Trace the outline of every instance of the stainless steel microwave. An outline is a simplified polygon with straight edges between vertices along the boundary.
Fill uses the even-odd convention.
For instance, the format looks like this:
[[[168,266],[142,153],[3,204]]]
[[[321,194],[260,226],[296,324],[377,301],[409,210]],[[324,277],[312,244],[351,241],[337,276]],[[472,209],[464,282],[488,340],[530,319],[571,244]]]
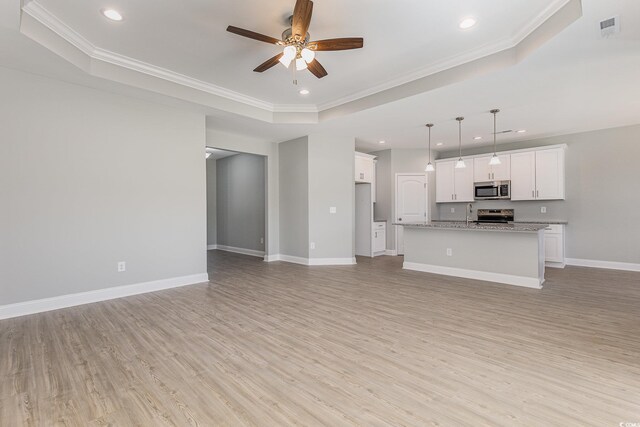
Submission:
[[[491,182],[474,183],[474,200],[490,200],[509,199],[511,198],[510,185],[510,181],[495,181]]]

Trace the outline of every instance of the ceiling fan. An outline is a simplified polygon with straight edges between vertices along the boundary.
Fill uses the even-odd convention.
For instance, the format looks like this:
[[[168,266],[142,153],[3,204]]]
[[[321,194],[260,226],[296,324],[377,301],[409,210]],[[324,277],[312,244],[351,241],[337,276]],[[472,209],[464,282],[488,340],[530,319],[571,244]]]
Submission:
[[[289,18],[291,27],[282,32],[282,38],[278,39],[248,30],[228,25],[227,31],[242,36],[256,40],[284,47],[282,52],[266,61],[254,69],[255,72],[263,72],[273,67],[279,62],[288,68],[295,60],[295,70],[299,71],[307,69],[318,78],[322,78],[328,74],[326,70],[315,58],[315,51],[336,51],[363,48],[363,38],[339,38],[314,41],[310,41],[308,30],[312,16],[313,4],[312,0],[296,0],[293,15]]]

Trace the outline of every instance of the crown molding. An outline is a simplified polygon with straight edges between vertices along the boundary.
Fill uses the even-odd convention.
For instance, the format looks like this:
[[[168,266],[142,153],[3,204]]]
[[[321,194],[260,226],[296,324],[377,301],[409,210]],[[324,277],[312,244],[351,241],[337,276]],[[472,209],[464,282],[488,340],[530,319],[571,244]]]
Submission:
[[[517,46],[539,27],[573,0],[556,0],[546,8],[512,37],[489,44],[479,48],[446,58],[428,66],[417,69],[374,87],[325,103],[318,105],[318,111],[325,111],[393,88],[468,63]]]
[[[271,112],[276,112],[276,105],[271,103],[214,85],[176,72],[97,47],[34,0],[25,5],[22,10],[44,26],[94,60],[108,63],[198,90],[227,99]]]
[[[215,85],[204,81],[97,47],[41,5],[35,0],[33,0],[23,6],[22,11],[47,28],[62,39],[82,52],[90,59],[153,77],[212,95],[263,111],[272,115],[283,114],[299,115],[303,113],[314,117],[304,117],[303,122],[316,123],[321,120],[320,113],[348,104],[451,69],[515,48],[522,43],[543,24],[569,4],[581,0],[555,0],[511,37],[482,47],[443,59],[426,67],[420,68],[375,86],[323,104],[275,104]],[[298,122],[299,118],[288,117],[283,119],[272,116],[270,122]]]

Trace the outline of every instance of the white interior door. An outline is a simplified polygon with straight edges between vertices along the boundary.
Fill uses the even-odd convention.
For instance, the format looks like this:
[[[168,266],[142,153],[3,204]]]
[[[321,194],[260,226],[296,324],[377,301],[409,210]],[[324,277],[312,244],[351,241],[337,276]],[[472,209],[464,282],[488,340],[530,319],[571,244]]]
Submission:
[[[396,222],[402,223],[423,222],[427,220],[427,195],[426,176],[423,174],[418,174],[412,175],[405,174],[396,176]],[[396,247],[398,256],[404,254],[403,239],[403,226],[396,226]]]

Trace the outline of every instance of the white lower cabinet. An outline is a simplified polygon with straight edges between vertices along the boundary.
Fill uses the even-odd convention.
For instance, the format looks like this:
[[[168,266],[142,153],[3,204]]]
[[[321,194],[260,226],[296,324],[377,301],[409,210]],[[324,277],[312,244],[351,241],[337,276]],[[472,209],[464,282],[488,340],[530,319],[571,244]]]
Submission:
[[[373,252],[374,256],[383,255],[386,251],[386,222],[374,222],[373,231]]]
[[[546,228],[544,233],[545,251],[545,261],[548,267],[564,267],[565,263],[565,229],[564,225],[558,224],[553,224]]]

